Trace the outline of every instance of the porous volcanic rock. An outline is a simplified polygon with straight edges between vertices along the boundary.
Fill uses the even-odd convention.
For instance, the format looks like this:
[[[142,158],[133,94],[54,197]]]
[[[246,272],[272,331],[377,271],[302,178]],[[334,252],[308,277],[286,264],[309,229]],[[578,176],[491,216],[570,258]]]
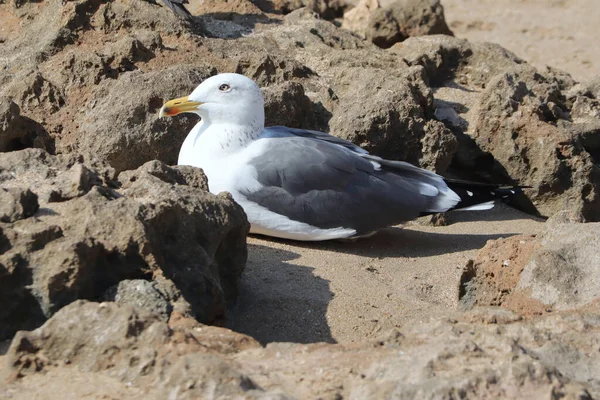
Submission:
[[[590,90],[576,87],[574,81],[567,75],[554,70],[538,71],[498,45],[473,43],[445,36],[411,38],[391,49],[410,64],[423,66],[434,91],[436,116],[455,132],[459,144],[452,165],[453,172],[466,178],[520,184],[532,187],[526,191],[529,202],[518,203],[526,210],[548,216],[565,209],[572,209],[589,221],[600,221],[600,168],[597,161],[599,144],[596,139],[600,123],[593,111],[595,100]]]
[[[453,36],[452,32],[447,25],[444,17],[443,8],[439,0],[360,0],[356,6],[344,13],[342,26],[353,31],[382,48],[387,48],[412,36],[443,34]]]
[[[79,156],[51,156],[42,150],[31,149],[0,154],[0,181],[3,198],[9,196],[14,199],[13,212],[5,212],[3,203],[0,228],[0,338],[11,337],[18,329],[30,329],[38,326],[62,307],[78,299],[100,299],[108,289],[124,280],[139,279],[155,281],[170,309],[206,322],[214,322],[224,317],[227,302],[235,297],[239,279],[246,262],[246,237],[249,227],[243,210],[227,195],[216,196],[207,192],[206,179],[200,170],[190,167],[169,167],[159,162],[149,162],[136,170],[122,173],[117,180],[112,169],[83,162]]]
[[[86,10],[84,21],[60,26],[61,21],[68,21],[73,9],[51,1],[46,7],[32,2],[17,9],[2,5],[6,12],[18,18],[30,18],[36,21],[30,28],[20,27],[21,41],[4,50],[8,54],[17,53],[29,60],[37,57],[38,63],[23,62],[19,71],[8,70],[0,79],[7,82],[4,90],[27,115],[47,127],[59,150],[65,152],[73,150],[109,163],[118,171],[135,168],[145,162],[156,158],[169,163],[175,162],[179,146],[197,118],[184,116],[159,121],[155,115],[164,100],[189,94],[203,79],[218,72],[234,71],[254,78],[274,101],[274,86],[280,86],[277,105],[285,104],[292,111],[286,120],[273,118],[275,114],[267,112],[267,123],[284,123],[326,130],[343,137],[355,137],[362,146],[390,158],[405,158],[425,166],[439,166],[441,171],[453,153],[455,144],[452,133],[434,120],[433,97],[419,70],[409,68],[394,55],[387,53],[305,10],[294,11],[282,19],[265,22],[244,19],[237,22],[255,28],[256,34],[234,40],[201,37],[186,23],[175,19],[168,11],[140,0],[97,5],[88,1],[75,2]],[[440,145],[444,160],[440,161],[420,150],[430,130],[435,137],[445,136]],[[41,19],[53,21],[41,42],[35,35]],[[27,47],[34,39],[49,46],[42,49],[44,58],[31,53],[33,46]],[[69,37],[67,44],[55,40],[56,30]],[[124,36],[114,39],[115,29],[122,29]],[[163,22],[154,21],[158,15],[166,17]],[[379,89],[376,102],[370,100]],[[392,96],[384,94],[387,89],[393,90]],[[362,109],[360,114],[355,113],[357,107]]]
[[[351,344],[310,344],[274,343],[263,348],[250,338],[221,328],[203,326],[192,321],[180,319],[169,325],[147,311],[111,303],[95,303],[77,301],[63,308],[41,327],[31,332],[18,332],[8,350],[0,379],[7,383],[0,391],[0,397],[25,398],[44,391],[57,379],[63,380],[63,388],[75,393],[81,391],[80,382],[85,382],[86,388],[100,386],[95,382],[107,382],[102,392],[114,395],[127,387],[128,393],[122,398],[131,398],[142,393],[151,398],[163,398],[175,392],[178,398],[227,398],[276,399],[295,398],[352,399],[401,397],[409,399],[438,398],[539,398],[550,394],[557,398],[587,400],[598,394],[600,383],[597,378],[600,371],[597,354],[600,328],[599,309],[541,317],[532,321],[524,321],[511,312],[497,309],[484,309],[422,323],[392,331],[375,340]]]
[[[542,234],[535,236],[515,236],[488,242],[478,255],[465,266],[461,279],[459,294],[461,305],[466,308],[477,306],[502,306],[528,316],[559,310],[587,307],[600,300],[600,283],[597,277],[600,272],[600,257],[597,251],[600,239],[600,223],[581,223],[576,220],[578,213],[570,211],[552,217],[546,224],[546,229]]]
[[[33,147],[45,149],[52,154],[54,151],[54,141],[40,124],[20,114],[20,107],[8,97],[0,97],[0,152],[4,152],[24,149]]]
[[[195,116],[184,116],[179,118],[159,119],[157,115],[165,99],[180,97],[215,72],[210,68],[199,68],[178,66],[163,71],[146,73],[134,72],[123,73],[116,81],[105,81],[93,89],[92,96],[96,99],[89,102],[79,120],[79,135],[77,139],[77,148],[85,156],[105,161],[118,171],[122,171],[135,168],[149,160],[160,159],[167,163],[176,164],[179,150],[187,134],[200,119]]]
[[[600,254],[598,250],[600,243],[600,223],[568,223],[550,221],[546,232],[539,236],[540,248],[532,256],[522,273],[516,288],[530,291],[531,297],[555,309],[566,309],[582,307],[600,299],[600,282],[597,278],[600,274]]]

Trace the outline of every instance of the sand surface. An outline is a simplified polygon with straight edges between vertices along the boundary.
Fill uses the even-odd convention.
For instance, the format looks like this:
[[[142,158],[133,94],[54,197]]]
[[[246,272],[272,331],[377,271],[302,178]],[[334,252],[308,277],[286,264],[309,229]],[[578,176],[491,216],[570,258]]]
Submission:
[[[542,69],[548,65],[566,71],[579,81],[600,75],[600,45],[598,41],[598,28],[600,24],[600,1],[596,0],[441,0],[448,24],[457,37],[475,41],[495,42],[510,50],[536,67]]]
[[[463,266],[490,240],[517,234],[536,234],[543,228],[543,222],[503,205],[499,205],[495,209],[485,212],[453,212],[450,216],[451,225],[440,227],[424,226],[413,223],[403,228],[396,227],[385,230],[370,238],[349,242],[302,243],[255,237],[249,239],[249,261],[242,280],[241,294],[231,316],[229,328],[251,335],[264,343],[275,341],[309,342],[350,342],[379,335],[382,331],[439,316],[457,307],[459,280]]]

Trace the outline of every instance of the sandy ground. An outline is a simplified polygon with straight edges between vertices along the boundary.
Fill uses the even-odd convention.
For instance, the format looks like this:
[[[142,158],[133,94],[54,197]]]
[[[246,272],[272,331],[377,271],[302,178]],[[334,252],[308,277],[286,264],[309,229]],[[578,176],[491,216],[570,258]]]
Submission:
[[[457,307],[459,281],[462,270],[469,258],[473,258],[488,240],[519,234],[535,234],[541,230],[543,223],[514,209],[501,205],[487,212],[455,212],[450,215],[451,224],[442,228],[412,224],[404,228],[396,227],[385,230],[373,237],[352,242],[302,243],[255,237],[249,240],[249,262],[243,277],[241,294],[231,316],[229,328],[252,335],[263,343],[274,341],[311,342],[348,342],[376,336],[388,329],[442,315]]]
[[[447,21],[456,36],[473,41],[485,41],[498,43],[532,64],[538,68],[544,68],[548,65],[568,72],[577,80],[583,80],[600,75],[600,45],[598,41],[598,28],[600,24],[600,1],[596,0],[441,0]]]

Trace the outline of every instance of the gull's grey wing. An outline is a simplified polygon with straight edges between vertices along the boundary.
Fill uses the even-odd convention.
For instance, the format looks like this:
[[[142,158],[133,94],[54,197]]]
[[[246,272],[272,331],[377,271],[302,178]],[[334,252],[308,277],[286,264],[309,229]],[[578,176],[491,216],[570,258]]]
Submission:
[[[258,191],[243,190],[239,191],[250,200],[272,211],[292,219],[323,229],[344,227],[356,230],[358,235],[364,234],[414,218],[434,205],[439,194],[439,189],[419,179],[417,175],[395,173],[383,169],[378,170],[374,164],[344,145],[338,145],[336,141],[311,138],[301,135],[274,135],[263,139],[264,153],[249,162],[257,171],[257,179],[264,186]]]
[[[434,183],[437,187],[444,179],[440,176],[432,172],[415,166],[407,162],[387,160],[381,158],[370,154],[365,150],[349,141],[339,138],[323,132],[295,128],[291,128],[283,126],[273,126],[264,129],[264,137],[299,137],[324,141],[344,147],[350,150],[364,158],[375,163],[402,174],[407,174],[412,176],[416,176]]]
[[[285,137],[294,136],[313,139],[317,139],[342,146],[351,150],[359,154],[368,154],[368,152],[351,142],[331,135],[323,132],[318,131],[293,128],[282,126],[272,126],[264,129],[264,137]]]

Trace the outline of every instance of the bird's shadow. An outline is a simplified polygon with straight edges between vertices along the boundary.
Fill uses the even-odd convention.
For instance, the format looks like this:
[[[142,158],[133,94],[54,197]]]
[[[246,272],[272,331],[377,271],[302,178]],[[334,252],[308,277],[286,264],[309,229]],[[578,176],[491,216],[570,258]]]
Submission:
[[[321,242],[309,242],[289,241],[281,239],[269,238],[269,240],[284,243],[292,244],[297,247],[314,249],[381,259],[388,258],[418,258],[478,249],[482,248],[488,241],[512,236],[518,233],[480,234],[460,234],[425,232],[408,228],[392,227],[383,230],[370,237],[353,240],[348,240]]]
[[[381,231],[372,237],[349,241],[303,242],[264,237],[265,245],[249,244],[249,259],[241,281],[240,295],[228,314],[228,328],[254,337],[263,344],[277,341],[303,343],[326,342],[335,343],[327,319],[327,308],[333,297],[329,281],[314,275],[312,268],[293,263],[301,254],[288,250],[297,248],[299,252],[303,249],[319,250],[325,252],[344,253],[373,258],[417,258],[480,249],[489,241],[519,234],[513,233],[470,234],[433,232],[407,228],[392,227]],[[451,222],[467,222],[476,220],[497,221],[533,218],[501,204],[498,208],[482,213],[469,212],[451,213]],[[285,244],[287,249],[269,247],[268,242]]]
[[[290,251],[252,244],[248,244],[249,258],[240,285],[240,293],[235,303],[228,311],[227,327],[238,332],[250,335],[263,344],[274,342],[284,342],[307,343],[323,342],[334,343],[326,317],[327,307],[333,296],[328,281],[312,274],[313,268],[297,265],[290,261],[299,258],[299,254]]]

